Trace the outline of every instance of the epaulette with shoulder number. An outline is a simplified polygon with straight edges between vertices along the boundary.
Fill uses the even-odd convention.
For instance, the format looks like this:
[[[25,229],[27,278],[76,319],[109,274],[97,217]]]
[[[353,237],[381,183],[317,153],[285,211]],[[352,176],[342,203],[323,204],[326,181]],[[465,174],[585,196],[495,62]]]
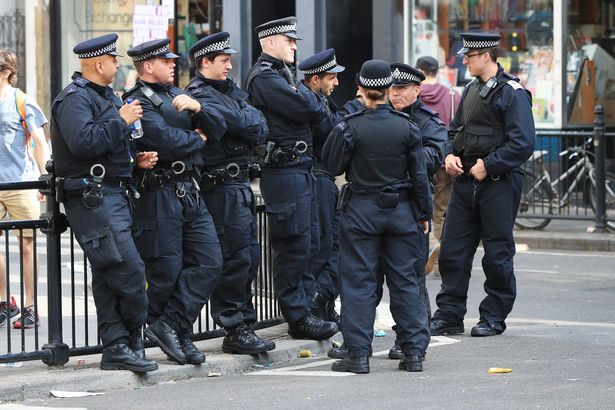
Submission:
[[[355,112],[350,113],[344,116],[343,119],[346,120],[350,119],[354,117],[359,116],[364,114],[367,108],[364,108],[360,110]]]
[[[395,110],[391,110],[391,114],[392,113],[396,115],[400,116],[406,119],[410,119],[410,116],[407,114],[403,112]]]

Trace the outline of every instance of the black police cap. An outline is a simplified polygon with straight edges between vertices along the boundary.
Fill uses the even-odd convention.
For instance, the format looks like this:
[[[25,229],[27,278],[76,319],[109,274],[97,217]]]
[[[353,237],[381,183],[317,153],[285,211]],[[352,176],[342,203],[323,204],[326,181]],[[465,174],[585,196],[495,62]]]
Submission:
[[[212,53],[234,54],[239,52],[230,47],[230,34],[227,32],[220,32],[205,37],[196,42],[189,50],[189,52],[195,59],[202,56]]]
[[[499,46],[500,35],[498,34],[486,32],[469,32],[465,33],[461,33],[462,42],[463,46],[456,54],[464,54],[473,49],[481,49],[494,48]]]
[[[153,58],[164,58],[171,59],[178,58],[179,56],[171,52],[169,48],[170,39],[155,39],[134,46],[128,49],[127,54],[132,58],[133,62],[138,62],[147,60]]]
[[[80,59],[96,57],[108,54],[114,56],[121,56],[116,50],[116,44],[118,36],[115,32],[83,41],[74,46],[73,51]]]
[[[437,61],[434,57],[428,56],[423,56],[419,58],[418,59],[416,63],[416,68],[417,68],[425,72],[430,73],[438,71],[439,67],[438,59]]]
[[[293,16],[283,18],[279,19],[270,21],[262,24],[258,26],[254,29],[259,39],[274,35],[281,34],[286,36],[298,40],[302,39],[296,34],[297,19]]]
[[[329,47],[329,49],[322,51],[311,56],[306,59],[299,64],[298,67],[305,75],[312,75],[324,73],[338,73],[344,71],[345,67],[337,64],[335,53],[335,49]]]
[[[420,71],[414,68],[409,65],[401,63],[395,63],[390,66],[392,72],[393,82],[393,86],[401,86],[409,84],[415,84],[419,85],[425,79],[425,75]]]
[[[389,64],[382,60],[369,60],[365,62],[364,61],[357,79],[357,83],[364,88],[377,89],[387,88],[391,86],[393,80],[391,70]]]

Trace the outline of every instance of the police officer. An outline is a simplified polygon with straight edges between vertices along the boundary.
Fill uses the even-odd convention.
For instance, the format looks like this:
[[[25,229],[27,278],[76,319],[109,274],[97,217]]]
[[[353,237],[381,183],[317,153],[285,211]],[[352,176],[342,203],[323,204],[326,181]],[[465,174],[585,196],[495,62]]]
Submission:
[[[97,310],[98,331],[103,347],[100,369],[125,369],[137,372],[149,372],[157,369],[157,363],[145,358],[141,330],[147,316],[147,297],[145,289],[144,265],[135,247],[130,231],[132,220],[126,191],[131,178],[135,156],[131,146],[131,125],[141,117],[142,109],[138,102],[123,106],[110,87],[118,68],[116,46],[117,34],[108,34],[87,40],[76,45],[73,50],[80,60],[81,72],[75,72],[69,85],[55,99],[52,106],[51,140],[60,196],[73,232],[91,265],[93,295]],[[149,153],[146,158],[135,157],[141,162],[155,163],[154,154]]]
[[[338,226],[339,214],[336,210],[336,205],[339,194],[339,190],[335,183],[335,177],[327,171],[322,163],[322,148],[330,132],[343,116],[339,114],[339,110],[331,97],[334,88],[339,85],[338,76],[345,68],[337,63],[334,48],[317,53],[301,62],[298,67],[304,74],[304,83],[317,97],[330,115],[318,124],[314,124],[311,129],[313,138],[314,172],[316,179],[316,188],[318,200],[318,214],[320,231],[319,246],[313,273],[315,278],[315,292],[313,300],[314,310],[314,315],[324,320],[334,321],[340,328],[340,318],[335,309],[335,300],[338,295],[337,280]]]
[[[471,75],[476,78],[465,87],[459,108],[450,126],[451,137],[445,159],[446,172],[455,177],[444,226],[439,262],[442,279],[442,287],[436,299],[438,310],[434,313],[430,329],[432,335],[463,333],[468,286],[475,252],[481,240],[485,251],[482,264],[486,279],[484,287],[487,294],[479,306],[480,320],[472,329],[471,336],[491,336],[500,334],[506,329],[505,320],[512,309],[516,294],[513,260],[515,249],[512,231],[519,204],[523,176],[522,165],[533,152],[535,130],[531,107],[531,94],[519,84],[517,79],[505,72],[497,62],[500,35],[488,33],[462,33],[463,47],[459,52]]]
[[[421,256],[419,235],[427,235],[431,211],[428,182],[420,132],[406,114],[394,110],[387,104],[392,78],[389,64],[380,60],[368,60],[362,66],[358,80],[360,93],[366,106],[365,110],[345,116],[343,121],[334,128],[323,148],[323,158],[326,168],[335,176],[345,172],[348,182],[341,193],[340,248],[338,269],[342,302],[343,333],[348,355],[332,365],[332,370],[341,372],[370,373],[369,360],[377,301],[379,269],[386,277],[391,297],[391,310],[398,327],[397,336],[404,354],[398,368],[409,371],[422,371],[422,358],[430,340],[425,305],[421,299],[414,267]]]
[[[197,73],[185,90],[203,105],[214,108],[224,117],[227,129],[221,140],[208,145],[204,166],[202,194],[215,224],[224,259],[222,274],[212,296],[210,305],[212,317],[218,325],[224,328],[226,333],[221,347],[225,353],[256,354],[275,349],[275,343],[258,337],[251,326],[256,320],[256,313],[252,301],[252,286],[259,263],[258,255],[253,261],[251,242],[257,235],[255,199],[249,181],[258,176],[259,165],[251,162],[251,150],[257,146],[264,144],[268,130],[265,118],[257,109],[247,104],[247,94],[236,86],[232,79],[228,77],[232,67],[231,56],[238,52],[230,47],[230,35],[224,31],[203,38],[193,45],[189,51],[195,62]]]
[[[297,37],[295,16],[265,23],[255,28],[263,52],[250,71],[246,82],[251,104],[262,111],[268,123],[267,150],[261,180],[261,190],[265,200],[271,244],[273,249],[273,265],[274,287],[282,313],[289,324],[289,333],[292,337],[322,340],[332,336],[338,331],[335,323],[321,320],[311,313],[314,288],[313,266],[318,246],[319,230],[317,216],[317,200],[314,175],[312,171],[312,139],[310,124],[319,122],[326,113],[315,94],[296,80],[288,65],[294,61]]]
[[[391,105],[397,110],[406,113],[418,127],[421,133],[423,150],[425,157],[427,173],[430,180],[440,168],[442,163],[448,134],[444,125],[436,112],[423,105],[419,96],[421,82],[425,79],[424,73],[408,65],[400,63],[393,63],[391,67],[393,78],[393,84],[391,89],[390,98]],[[422,296],[426,306],[428,321],[431,315],[429,296],[425,281],[425,269],[429,248],[428,236],[421,236],[423,253],[415,268]],[[389,359],[400,359],[402,354],[400,346],[397,342],[389,352]]]
[[[139,174],[141,198],[135,203],[133,232],[136,245],[145,262],[149,298],[148,325],[145,336],[158,345],[170,359],[180,364],[199,364],[205,362],[205,356],[196,348],[190,337],[195,320],[210,297],[219,278],[222,266],[222,255],[212,219],[200,196],[200,169],[203,163],[202,155],[206,140],[217,141],[225,131],[225,121],[217,111],[201,104],[173,85],[175,60],[178,56],[170,52],[168,39],[146,41],[127,50],[139,76],[135,87],[124,95],[125,102],[133,98],[140,100],[143,110],[143,137],[137,140],[137,146],[143,150],[156,149],[159,153],[159,162],[154,168]]]

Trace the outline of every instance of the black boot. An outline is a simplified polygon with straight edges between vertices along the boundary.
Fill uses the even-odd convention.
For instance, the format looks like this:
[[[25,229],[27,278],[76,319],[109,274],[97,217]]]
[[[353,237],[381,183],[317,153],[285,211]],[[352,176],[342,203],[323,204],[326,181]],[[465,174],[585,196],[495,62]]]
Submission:
[[[337,359],[341,359],[345,358],[348,354],[348,350],[344,343],[341,346],[337,347],[333,347],[327,352],[327,356],[331,358]]]
[[[350,372],[360,374],[366,374],[370,372],[369,363],[369,358],[366,356],[362,356],[356,357],[346,356],[346,357],[333,363],[331,369],[332,371],[341,372]]]
[[[140,328],[129,332],[129,345],[130,349],[134,352],[137,357],[141,359],[146,359],[145,352],[144,343],[142,333],[142,329]]]
[[[172,360],[180,364],[186,364],[187,360],[180,344],[176,330],[166,323],[159,319],[145,329],[144,334],[148,339],[157,344],[166,355]]]
[[[335,323],[340,331],[342,330],[341,317],[335,309],[335,299],[331,299],[328,303],[327,308],[327,320]]]
[[[389,359],[396,360],[402,359],[403,355],[400,344],[395,343],[394,345],[389,351],[388,355]]]
[[[190,337],[190,333],[182,333],[179,338],[182,350],[186,358],[186,362],[189,364],[198,365],[204,363],[206,360],[205,356],[194,344]]]
[[[410,355],[403,355],[400,361],[399,366],[399,370],[405,370],[409,372],[423,372],[423,355],[412,354]]]
[[[308,314],[299,320],[294,322],[289,323],[289,328],[288,332],[290,336],[296,339],[301,339],[324,340],[329,338],[336,334],[338,330],[337,325],[332,322],[324,321],[311,314]]]
[[[232,329],[226,329],[226,334],[223,340],[222,349],[224,353],[239,354],[257,354],[266,352],[275,349],[276,346],[274,342],[258,337],[250,326],[244,323],[243,323]]]
[[[327,307],[329,301],[322,293],[316,292],[312,300],[314,307],[311,313],[316,317],[323,320],[328,320],[328,314]]]
[[[139,373],[154,371],[158,369],[158,365],[155,361],[139,358],[130,348],[126,343],[119,343],[117,344],[108,346],[104,348],[100,365],[100,368],[104,370],[130,370]]]
[[[464,327],[463,322],[451,322],[441,319],[436,318],[431,320],[430,327],[430,332],[431,336],[438,336],[448,334],[454,335],[455,334],[461,334],[465,331]]]

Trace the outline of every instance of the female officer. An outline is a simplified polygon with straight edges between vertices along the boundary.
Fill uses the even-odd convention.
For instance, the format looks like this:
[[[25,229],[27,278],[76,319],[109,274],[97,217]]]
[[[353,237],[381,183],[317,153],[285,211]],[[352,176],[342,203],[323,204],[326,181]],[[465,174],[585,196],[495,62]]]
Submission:
[[[359,92],[366,106],[363,110],[346,116],[332,131],[323,149],[324,166],[334,175],[345,173],[348,183],[343,189],[340,200],[342,215],[340,222],[340,252],[338,269],[342,302],[343,336],[349,352],[347,356],[331,365],[333,371],[360,373],[368,373],[377,299],[378,274],[377,269],[380,260],[389,287],[391,312],[398,326],[398,337],[404,354],[399,365],[400,370],[422,371],[422,358],[430,340],[425,307],[421,299],[413,267],[421,253],[419,236],[427,233],[431,211],[425,162],[421,145],[421,133],[407,115],[394,110],[387,104],[392,78],[389,64],[380,60],[369,60],[363,64],[358,78]]]

